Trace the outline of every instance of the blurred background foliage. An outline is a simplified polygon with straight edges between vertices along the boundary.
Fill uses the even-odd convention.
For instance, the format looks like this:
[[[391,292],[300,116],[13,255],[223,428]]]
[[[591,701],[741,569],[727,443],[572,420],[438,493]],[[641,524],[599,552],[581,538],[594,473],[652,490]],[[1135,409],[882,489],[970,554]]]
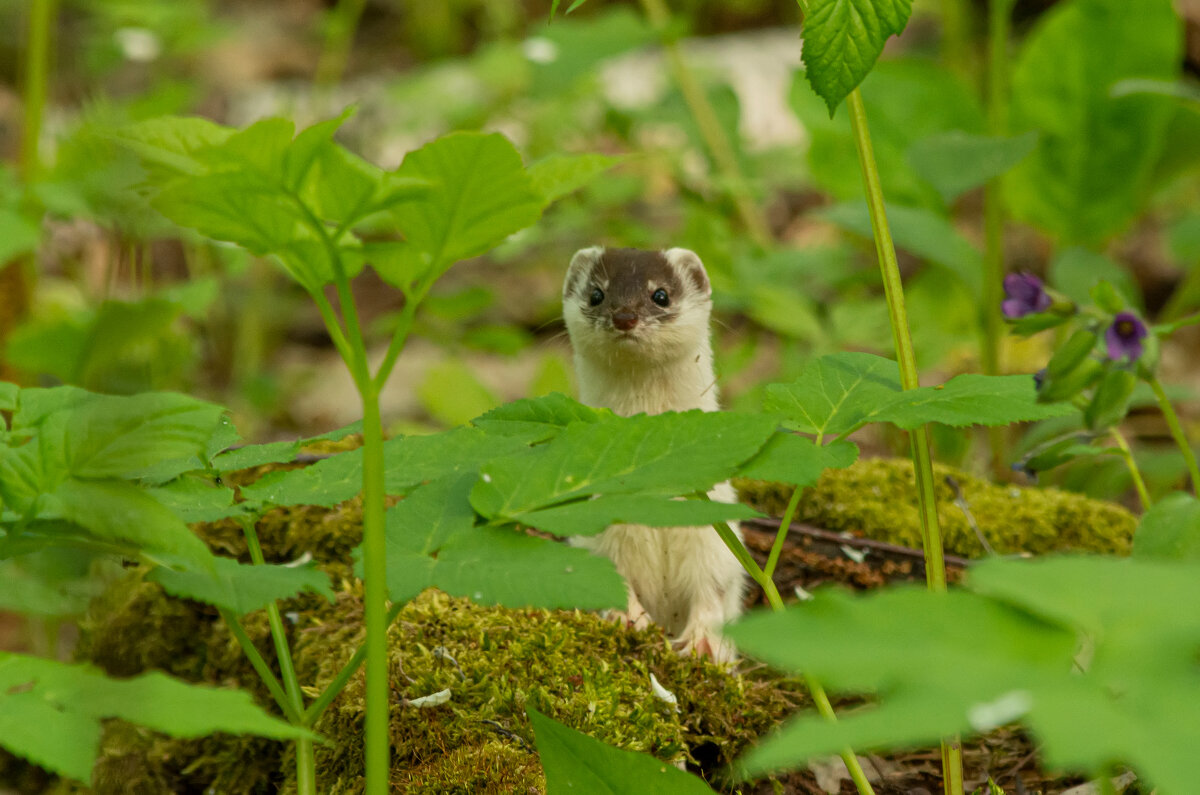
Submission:
[[[416,432],[460,423],[505,400],[571,389],[569,355],[560,320],[560,276],[572,252],[585,245],[688,246],[702,254],[716,288],[718,361],[727,406],[756,406],[764,384],[792,377],[808,356],[842,350],[891,351],[892,343],[845,109],[831,117],[800,71],[797,3],[783,0],[669,0],[669,20],[650,22],[659,3],[597,0],[548,22],[551,0],[1,0],[0,28],[0,324],[3,376],[30,385],[75,384],[103,392],[180,389],[228,404],[247,438],[307,435],[356,419],[357,401],[312,305],[270,265],[198,239],[154,213],[142,198],[139,168],[107,138],[115,125],[163,114],[196,114],[239,126],[270,115],[289,115],[302,126],[357,107],[338,138],[384,168],[395,168],[406,152],[453,128],[500,130],[533,162],[561,152],[622,155],[621,164],[549,210],[541,223],[440,280],[383,400],[392,431]],[[918,359],[930,382],[981,368],[984,236],[983,183],[1003,173],[1005,269],[1037,273],[1064,294],[1081,299],[1105,277],[1151,320],[1174,320],[1200,307],[1200,5],[1076,0],[1015,2],[1002,125],[985,89],[986,2],[915,0],[913,19],[862,86],[904,273]],[[1179,482],[1183,467],[1146,395],[1127,423],[1146,474],[1159,491]],[[1184,328],[1164,353],[1162,369],[1194,430],[1197,334]],[[1063,486],[1119,499],[1130,490],[1125,467],[1115,459],[1091,459],[1053,473]],[[701,87],[732,150],[732,171],[712,156],[712,138],[663,53],[662,42],[681,50],[687,74]],[[401,307],[399,295],[366,273],[354,286],[371,332],[383,340]],[[1001,369],[1026,373],[1041,367],[1054,343],[1050,334],[1001,340]],[[941,458],[983,469],[973,436],[942,429],[935,434]],[[1063,430],[1060,424],[1026,430],[1013,455]],[[902,438],[863,438],[869,452],[900,450]]]

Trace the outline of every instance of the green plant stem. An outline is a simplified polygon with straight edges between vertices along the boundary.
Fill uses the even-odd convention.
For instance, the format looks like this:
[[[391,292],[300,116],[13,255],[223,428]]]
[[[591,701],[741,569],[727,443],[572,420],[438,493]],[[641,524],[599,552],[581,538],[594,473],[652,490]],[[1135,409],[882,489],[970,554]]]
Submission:
[[[387,585],[385,523],[385,480],[382,425],[378,390],[373,382],[368,382],[362,393],[363,419],[363,501],[364,620],[366,632],[366,795],[384,795],[388,792],[390,764],[389,719],[390,711],[387,632]]]
[[[852,130],[856,143],[890,317],[903,389],[910,390],[919,387],[919,377],[908,323],[902,284],[894,246],[888,225],[883,194],[860,90],[856,88],[847,98]],[[932,592],[946,591],[944,555],[936,502],[936,497],[927,427],[921,427],[910,433],[922,528],[927,585]],[[956,738],[942,741],[943,767],[943,782],[947,795],[962,795],[962,767],[960,746]]]
[[[335,678],[324,688],[319,696],[305,711],[302,722],[307,727],[313,727],[324,712],[346,685],[350,679],[362,665],[366,657],[367,647],[365,643],[360,645]],[[392,624],[404,606],[395,603],[389,610],[387,618],[388,627]]]
[[[712,525],[726,545],[755,581],[762,588],[773,611],[780,612],[786,608],[770,573],[759,567],[746,548],[726,522],[717,522]],[[861,795],[874,795],[874,791],[868,780],[853,750],[846,747],[839,753]],[[821,684],[814,677],[805,675],[806,682],[819,713],[830,722],[837,722],[836,714]],[[785,536],[795,509],[791,502],[799,503],[796,496],[801,490],[796,489],[789,504],[789,510],[777,534],[774,548],[782,545],[780,539]],[[769,559],[768,569],[774,568]]]
[[[416,310],[433,282],[428,282],[415,286],[412,290],[405,293],[405,301],[396,328],[390,341],[384,358],[373,379],[376,388],[381,390],[390,376],[396,362],[404,348],[415,321]]]
[[[1109,431],[1121,454],[1126,463],[1144,511],[1151,507],[1152,501],[1129,444],[1124,436],[1118,428],[1114,426]]]
[[[985,375],[998,375],[1002,367],[1000,345],[1005,332],[1001,308],[1001,287],[1005,271],[1003,239],[1005,213],[1001,176],[996,176],[986,185],[984,210],[985,242],[983,288],[981,299],[983,342],[981,361]],[[988,86],[987,90],[989,129],[992,136],[1005,136],[1008,128],[1008,43],[1013,0],[992,0],[989,5],[988,44]],[[1007,456],[1005,429],[993,425],[988,431],[992,470],[998,475],[1006,470],[1004,463]]]
[[[795,515],[803,490],[797,486],[793,490],[783,516],[764,569],[764,574],[767,579],[771,580],[783,547],[789,527]]]
[[[289,722],[299,725],[303,723],[303,716],[294,712],[293,704],[257,648],[249,637],[236,615],[231,610],[223,609],[219,612],[247,658]]]
[[[283,684],[291,710],[289,715],[298,718],[304,714],[303,695],[295,671],[282,618],[277,603],[272,600],[266,608]],[[313,740],[309,738],[301,738],[296,741],[297,792],[301,795],[316,795],[315,762]],[[265,561],[256,531],[254,518],[248,517],[241,521],[252,562],[256,565],[263,565]]]
[[[41,171],[40,140],[48,91],[50,41],[57,13],[57,0],[34,0],[29,4],[30,12],[25,67],[23,125],[20,154],[20,172],[27,183],[36,180]]]
[[[1173,438],[1183,455],[1190,477],[1193,493],[1200,496],[1200,470],[1195,453],[1188,440],[1178,416],[1161,383],[1155,375],[1146,379],[1154,393],[1155,397]]]
[[[953,70],[965,77],[971,77],[971,52],[969,30],[970,25],[968,4],[963,0],[941,0],[942,20],[942,50],[944,62]]]
[[[327,88],[337,84],[341,80],[346,68],[353,39],[367,0],[340,0],[327,18],[324,43],[315,74],[315,85],[319,88]]]
[[[680,90],[718,171],[726,184],[737,211],[753,241],[762,248],[770,248],[772,237],[765,220],[758,208],[740,168],[732,145],[703,89],[684,59],[678,44],[670,35],[670,13],[664,0],[639,0],[647,19],[658,33],[671,74]]]

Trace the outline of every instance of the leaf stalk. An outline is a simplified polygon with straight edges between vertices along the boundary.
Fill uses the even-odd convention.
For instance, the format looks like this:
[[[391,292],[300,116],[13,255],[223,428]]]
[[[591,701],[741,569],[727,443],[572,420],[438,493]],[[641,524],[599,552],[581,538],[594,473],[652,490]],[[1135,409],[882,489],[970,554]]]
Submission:
[[[1175,442],[1183,455],[1191,481],[1193,493],[1200,496],[1200,470],[1195,453],[1191,446],[1177,414],[1162,385],[1157,376],[1152,375],[1146,379],[1154,393],[1157,402]]]

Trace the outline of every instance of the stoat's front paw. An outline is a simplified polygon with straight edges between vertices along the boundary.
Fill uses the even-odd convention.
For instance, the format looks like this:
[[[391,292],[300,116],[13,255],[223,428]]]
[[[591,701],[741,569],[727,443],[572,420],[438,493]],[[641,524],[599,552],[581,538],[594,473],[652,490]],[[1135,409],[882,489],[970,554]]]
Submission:
[[[737,651],[732,643],[715,632],[706,631],[686,632],[673,643],[675,648],[681,655],[696,654],[709,657],[718,664],[729,664],[735,662],[737,658]]]
[[[626,611],[610,610],[606,611],[604,618],[637,630],[642,630],[648,628],[652,622],[649,615],[639,602],[632,599]]]

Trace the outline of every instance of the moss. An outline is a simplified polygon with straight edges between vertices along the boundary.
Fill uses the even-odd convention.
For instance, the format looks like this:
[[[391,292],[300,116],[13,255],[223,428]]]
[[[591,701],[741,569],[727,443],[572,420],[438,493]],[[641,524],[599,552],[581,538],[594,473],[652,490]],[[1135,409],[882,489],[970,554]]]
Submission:
[[[1137,519],[1121,506],[1050,488],[1035,488],[994,484],[936,463],[934,469],[938,510],[946,551],[966,557],[979,557],[985,552],[946,479],[950,475],[958,484],[965,502],[983,535],[999,554],[1029,553],[1040,554],[1054,551],[1081,550],[1127,555]],[[816,486],[804,491],[795,520],[835,531],[846,531],[909,547],[921,547],[920,525],[912,465],[907,459],[862,459],[847,469],[826,471]],[[782,515],[791,491],[777,484],[742,480],[737,485],[744,500],[773,515]]]

